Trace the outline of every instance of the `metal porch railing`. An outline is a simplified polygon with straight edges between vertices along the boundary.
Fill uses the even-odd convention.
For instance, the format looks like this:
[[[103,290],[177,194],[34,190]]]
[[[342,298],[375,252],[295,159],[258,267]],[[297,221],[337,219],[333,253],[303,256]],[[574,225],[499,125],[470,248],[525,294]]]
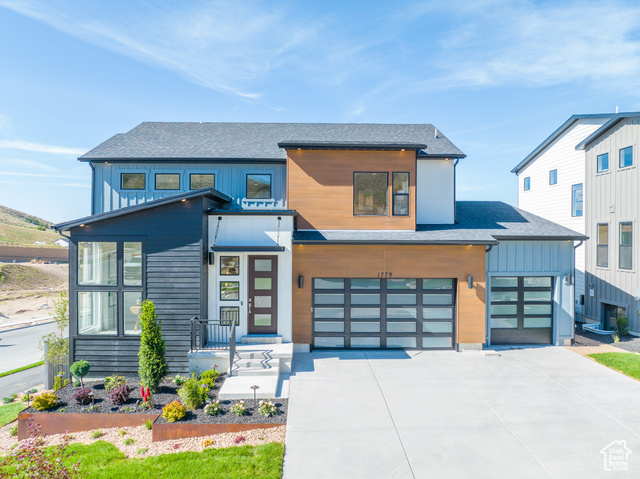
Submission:
[[[229,351],[229,376],[231,376],[236,352],[236,329],[238,317],[236,313],[222,319],[200,319],[197,317],[191,318],[191,350],[218,350]]]

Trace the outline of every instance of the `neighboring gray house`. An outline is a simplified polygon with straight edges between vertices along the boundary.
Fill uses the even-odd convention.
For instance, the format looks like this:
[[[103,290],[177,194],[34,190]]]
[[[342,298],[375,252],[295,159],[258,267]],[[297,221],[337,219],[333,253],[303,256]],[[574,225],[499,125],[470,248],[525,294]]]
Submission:
[[[586,319],[600,323],[602,329],[610,329],[615,326],[617,316],[627,316],[633,333],[640,335],[640,318],[639,313],[640,295],[638,273],[640,248],[636,239],[640,209],[639,187],[640,177],[638,146],[640,135],[640,112],[617,114],[577,146],[577,150],[586,152],[585,201],[586,234],[590,237],[586,250]]]

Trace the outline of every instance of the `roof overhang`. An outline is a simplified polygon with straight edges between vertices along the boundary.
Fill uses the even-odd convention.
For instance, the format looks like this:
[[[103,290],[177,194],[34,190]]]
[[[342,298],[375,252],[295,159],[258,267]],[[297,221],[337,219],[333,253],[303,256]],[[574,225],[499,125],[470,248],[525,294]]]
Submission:
[[[619,123],[627,119],[632,118],[640,118],[640,112],[629,112],[627,113],[621,113],[617,114],[588,137],[583,141],[576,146],[575,150],[584,150],[586,149],[605,133],[615,126]]]
[[[256,163],[269,163],[282,164],[286,163],[286,158],[241,158],[201,157],[196,158],[172,157],[153,157],[119,158],[104,158],[80,156],[77,161],[95,163],[147,163],[159,161],[163,162],[184,163]]]
[[[283,142],[279,142],[278,146],[285,149],[314,150],[330,149],[335,150],[343,150],[347,149],[360,150],[419,150],[427,147],[427,144],[417,143],[388,143],[384,142],[380,143],[368,142],[319,142],[297,141],[287,141]]]
[[[216,216],[293,216],[297,216],[297,212],[293,210],[257,209],[231,210],[227,210],[213,209],[212,208],[207,211],[207,215]]]
[[[416,241],[406,240],[399,240],[395,241],[391,240],[298,240],[294,239],[292,244],[303,245],[407,245],[422,246],[429,245],[438,246],[449,245],[468,246],[491,245],[496,245],[500,243],[496,240],[487,240],[479,241],[475,240],[463,241],[453,240],[449,241],[445,240],[434,241],[414,240]]]

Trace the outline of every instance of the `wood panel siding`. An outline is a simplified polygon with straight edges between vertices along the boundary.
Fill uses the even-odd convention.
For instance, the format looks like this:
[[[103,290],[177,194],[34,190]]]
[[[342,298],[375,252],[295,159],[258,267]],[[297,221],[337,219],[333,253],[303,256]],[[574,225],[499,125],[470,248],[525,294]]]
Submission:
[[[293,342],[310,344],[312,340],[311,297],[312,279],[317,277],[340,278],[376,278],[381,273],[392,273],[394,278],[454,278],[458,279],[457,296],[457,343],[485,343],[485,247],[481,246],[373,245],[369,246],[329,245],[293,245],[293,276],[295,285],[299,275],[304,275],[304,288],[293,287]],[[467,276],[473,276],[474,287],[469,290],[467,283]]]
[[[415,194],[416,166],[415,151],[352,151],[320,150],[288,150],[287,169],[288,183],[287,202],[288,208],[298,211],[298,229],[388,229],[415,230]],[[353,212],[354,190],[353,192],[354,172],[389,172],[388,201],[388,216],[355,216]],[[392,172],[410,172],[410,210],[408,216],[392,216]]]
[[[86,359],[91,365],[91,375],[98,376],[117,374],[136,376],[138,367],[139,336],[86,336],[77,334],[77,301],[74,266],[76,259],[78,241],[92,241],[92,237],[102,241],[121,241],[129,237],[145,238],[143,247],[146,255],[145,278],[145,298],[154,302],[166,344],[166,357],[171,374],[188,372],[188,361],[187,354],[190,349],[190,319],[195,316],[207,317],[207,217],[204,211],[213,204],[202,197],[184,201],[74,229],[71,235],[71,285],[70,317],[71,361]]]

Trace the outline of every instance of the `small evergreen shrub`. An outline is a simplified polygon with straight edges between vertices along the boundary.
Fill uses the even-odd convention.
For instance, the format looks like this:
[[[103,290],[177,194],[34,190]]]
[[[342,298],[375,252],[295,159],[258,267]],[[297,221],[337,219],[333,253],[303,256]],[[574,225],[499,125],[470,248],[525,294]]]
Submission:
[[[126,383],[125,377],[121,376],[111,376],[105,378],[104,385],[105,389],[110,392],[116,388],[120,386],[124,386]]]
[[[162,417],[171,423],[184,418],[187,412],[185,406],[178,401],[174,401],[164,406],[162,413]]]
[[[47,410],[52,408],[56,406],[58,401],[58,397],[56,394],[48,392],[43,392],[35,397],[33,400],[33,405],[34,409],[39,410]]]
[[[129,386],[125,385],[120,385],[111,390],[110,395],[110,399],[113,404],[119,406],[124,404],[129,400],[131,390],[130,390]]]
[[[80,384],[82,388],[84,388],[83,379],[88,373],[90,369],[90,365],[88,361],[84,360],[80,360],[73,363],[70,367],[70,371],[72,375],[80,380]]]
[[[189,379],[188,379],[178,391],[178,394],[185,406],[189,409],[194,410],[200,408],[206,399],[208,392],[208,386],[199,384],[195,374]]]
[[[157,316],[154,305],[151,301],[145,300],[141,306],[141,311],[139,316],[141,324],[141,330],[139,355],[139,374],[141,385],[150,388],[152,392],[156,392],[161,382],[168,372],[165,356],[166,351],[165,342],[162,338],[161,325],[157,320]]]
[[[200,383],[208,385],[209,388],[212,389],[214,388],[214,384],[220,375],[220,372],[213,368],[205,371],[201,374],[200,379]]]
[[[93,401],[93,394],[91,388],[79,388],[76,393],[73,394],[73,398],[78,404],[83,405],[90,405]]]
[[[204,410],[207,414],[212,416],[216,416],[222,413],[222,409],[219,401],[213,401],[205,406]]]
[[[621,315],[620,314],[616,321],[615,328],[616,326],[616,333],[620,336],[624,336],[628,334],[630,328],[629,327],[629,323],[628,318]]]

